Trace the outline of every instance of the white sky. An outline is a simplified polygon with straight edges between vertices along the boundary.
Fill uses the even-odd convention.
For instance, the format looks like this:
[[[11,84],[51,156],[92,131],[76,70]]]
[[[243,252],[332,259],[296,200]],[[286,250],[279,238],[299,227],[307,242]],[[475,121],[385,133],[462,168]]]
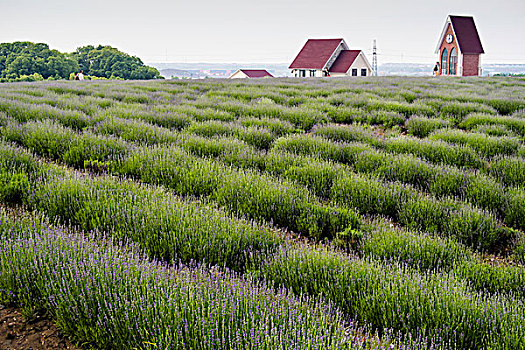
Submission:
[[[448,14],[474,16],[486,54],[481,58],[484,63],[525,63],[525,0],[438,0],[434,1],[422,0],[258,0],[147,0],[0,0],[0,42],[27,41],[48,43],[52,49],[70,53],[82,45],[111,45],[127,53],[138,56],[145,62],[187,62],[290,63],[308,38],[344,38],[352,49],[363,49],[370,60],[373,39],[377,39],[378,63],[397,62],[411,62],[432,63],[436,60],[434,53],[437,41]]]

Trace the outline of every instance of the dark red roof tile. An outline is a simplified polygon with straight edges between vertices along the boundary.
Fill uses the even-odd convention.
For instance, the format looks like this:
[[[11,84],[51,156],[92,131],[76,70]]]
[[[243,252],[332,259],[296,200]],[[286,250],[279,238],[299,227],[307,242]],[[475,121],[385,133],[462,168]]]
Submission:
[[[454,31],[455,32],[460,49],[463,54],[480,54],[484,52],[473,17],[455,16],[450,15],[450,17]]]
[[[269,77],[273,77],[272,73],[271,75],[267,70],[262,70],[244,69],[239,69],[250,78],[256,78]]]
[[[355,60],[358,56],[362,50],[342,50],[337,58],[329,70],[332,73],[346,73]]]
[[[295,59],[289,67],[291,69],[322,69],[330,58],[341,42],[343,42],[343,39],[309,39],[305,44]]]

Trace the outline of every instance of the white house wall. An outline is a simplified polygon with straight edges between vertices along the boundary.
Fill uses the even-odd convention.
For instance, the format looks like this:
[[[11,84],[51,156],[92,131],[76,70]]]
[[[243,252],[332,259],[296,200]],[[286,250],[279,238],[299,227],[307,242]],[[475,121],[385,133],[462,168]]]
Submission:
[[[248,76],[244,73],[242,71],[238,71],[234,73],[230,78],[231,79],[238,79],[247,78]]]
[[[347,75],[352,75],[352,69],[357,69],[357,76],[361,76],[361,69],[366,69],[367,71],[367,76],[368,76],[372,75],[372,71],[364,58],[362,54],[359,54],[354,61],[347,72]]]
[[[310,72],[312,70],[308,69],[294,69],[293,68],[292,73],[294,77],[299,77],[299,72],[300,70],[304,70],[305,72],[305,78],[307,78],[311,77]],[[321,70],[315,70],[315,77],[323,77],[323,71]]]

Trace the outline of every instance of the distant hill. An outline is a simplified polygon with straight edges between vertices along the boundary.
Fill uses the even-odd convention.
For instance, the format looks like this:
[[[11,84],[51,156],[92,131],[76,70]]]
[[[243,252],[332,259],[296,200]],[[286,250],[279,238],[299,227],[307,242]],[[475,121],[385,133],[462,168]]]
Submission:
[[[205,62],[201,63],[149,63],[147,64],[158,69],[162,76],[169,78],[172,76],[183,78],[188,78],[190,73],[192,78],[227,78],[237,70],[242,68],[249,69],[265,69],[277,77],[282,77],[291,76],[290,71],[288,68],[289,63],[251,63],[247,64],[237,63],[209,63]],[[180,75],[172,73],[179,73]]]
[[[167,69],[160,69],[159,71],[162,76],[166,78],[170,78],[174,77],[181,78],[199,78],[207,76],[198,70],[189,70],[177,69],[169,68]]]
[[[266,69],[276,77],[290,77],[291,74],[288,68],[289,63],[276,63],[272,64],[256,63],[249,64],[227,63],[149,63],[149,65],[160,70],[161,75],[167,78],[175,77],[186,78],[227,78],[235,71],[240,68],[259,68]],[[379,65],[378,70],[380,76],[388,76],[392,75],[399,76],[431,76],[434,64],[435,63],[386,63]],[[525,64],[483,64],[482,69],[482,75],[509,74],[525,74]]]

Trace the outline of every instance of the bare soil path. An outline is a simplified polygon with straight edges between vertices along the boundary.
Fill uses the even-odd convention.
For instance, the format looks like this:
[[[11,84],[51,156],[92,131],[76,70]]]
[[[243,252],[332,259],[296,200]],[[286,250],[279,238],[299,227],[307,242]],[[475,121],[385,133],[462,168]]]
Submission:
[[[80,350],[80,348],[75,346],[68,340],[64,337],[51,320],[37,315],[34,319],[27,321],[22,315],[19,309],[12,307],[5,307],[0,304],[0,350],[44,350],[59,349]]]

